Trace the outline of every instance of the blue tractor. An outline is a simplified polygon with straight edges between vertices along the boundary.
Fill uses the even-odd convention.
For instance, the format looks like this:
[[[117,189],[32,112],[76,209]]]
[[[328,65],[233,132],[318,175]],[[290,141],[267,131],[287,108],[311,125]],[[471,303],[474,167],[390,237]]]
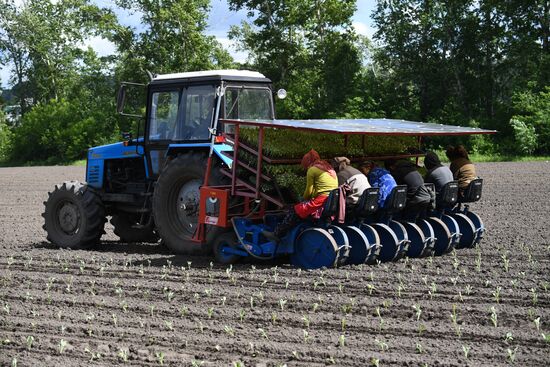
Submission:
[[[45,203],[44,224],[48,240],[62,247],[77,249],[87,248],[97,243],[104,232],[104,226],[109,216],[115,233],[124,242],[156,242],[160,239],[174,253],[189,254],[200,253],[209,249],[190,240],[198,229],[199,187],[204,184],[207,163],[218,167],[231,162],[223,152],[232,150],[223,137],[223,127],[217,124],[221,118],[274,120],[273,94],[270,80],[258,72],[233,70],[218,70],[160,75],[153,76],[147,87],[147,102],[143,136],[136,139],[126,136],[124,142],[90,148],[88,152],[85,183],[71,181],[56,185]],[[134,83],[124,83],[119,91],[117,109],[123,115],[127,87]],[[219,184],[223,181],[216,169],[209,177],[209,184]],[[213,229],[208,235],[209,240],[217,232]]]

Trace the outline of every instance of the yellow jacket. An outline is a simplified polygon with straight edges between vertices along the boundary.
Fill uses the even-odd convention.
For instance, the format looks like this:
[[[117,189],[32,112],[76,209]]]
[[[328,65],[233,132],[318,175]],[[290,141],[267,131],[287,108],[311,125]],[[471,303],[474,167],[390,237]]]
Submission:
[[[336,177],[332,177],[329,173],[320,169],[316,167],[312,166],[307,171],[307,181],[305,190],[304,195],[304,199],[307,200],[314,198],[321,194],[327,194],[332,190],[338,188],[338,181]]]

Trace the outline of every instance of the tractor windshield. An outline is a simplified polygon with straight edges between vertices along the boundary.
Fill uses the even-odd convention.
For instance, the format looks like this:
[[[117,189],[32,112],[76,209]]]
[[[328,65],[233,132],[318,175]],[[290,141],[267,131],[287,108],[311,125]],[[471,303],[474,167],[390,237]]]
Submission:
[[[274,119],[273,112],[271,91],[267,88],[249,87],[244,86],[238,87],[234,87],[228,86],[225,92],[225,99],[224,106],[226,119],[235,119],[248,120],[252,119],[267,120]]]
[[[152,94],[152,100],[150,116],[150,121],[149,140],[207,140],[210,135],[209,128],[212,122],[215,105],[215,87],[212,85],[199,85],[170,91],[159,91]]]

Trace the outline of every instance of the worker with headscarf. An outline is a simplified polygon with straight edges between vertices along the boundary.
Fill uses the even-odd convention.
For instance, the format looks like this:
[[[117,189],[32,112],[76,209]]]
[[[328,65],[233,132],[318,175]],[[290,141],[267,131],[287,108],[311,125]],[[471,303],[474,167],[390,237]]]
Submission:
[[[313,148],[309,152],[304,155],[301,161],[301,166],[307,171],[306,176],[306,185],[303,197],[304,201],[298,203],[294,205],[291,211],[278,226],[275,232],[276,236],[281,237],[285,235],[300,219],[305,219],[312,215],[316,216],[320,215],[321,210],[331,191],[338,188],[338,182],[336,173],[332,166],[327,162],[321,159],[318,153]]]
[[[423,181],[426,183],[433,183],[435,187],[436,193],[439,193],[443,186],[449,182],[453,181],[453,175],[450,169],[446,166],[442,164],[437,154],[433,152],[429,151],[426,155],[424,159],[424,165],[427,171]]]
[[[371,187],[367,178],[362,172],[352,166],[350,160],[345,157],[335,157],[331,162],[333,167],[337,173],[338,185],[348,184],[349,188],[349,192],[346,198],[346,206],[351,206],[356,205],[359,199],[365,190]]]

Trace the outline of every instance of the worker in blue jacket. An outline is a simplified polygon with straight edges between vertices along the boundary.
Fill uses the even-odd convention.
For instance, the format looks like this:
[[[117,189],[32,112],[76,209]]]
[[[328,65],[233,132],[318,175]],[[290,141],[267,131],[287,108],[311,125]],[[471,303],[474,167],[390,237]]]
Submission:
[[[359,169],[364,175],[366,175],[372,187],[376,187],[380,189],[379,194],[379,201],[378,203],[380,208],[383,208],[386,200],[395,186],[398,186],[395,180],[388,170],[377,166],[373,161],[366,161],[360,164]]]

